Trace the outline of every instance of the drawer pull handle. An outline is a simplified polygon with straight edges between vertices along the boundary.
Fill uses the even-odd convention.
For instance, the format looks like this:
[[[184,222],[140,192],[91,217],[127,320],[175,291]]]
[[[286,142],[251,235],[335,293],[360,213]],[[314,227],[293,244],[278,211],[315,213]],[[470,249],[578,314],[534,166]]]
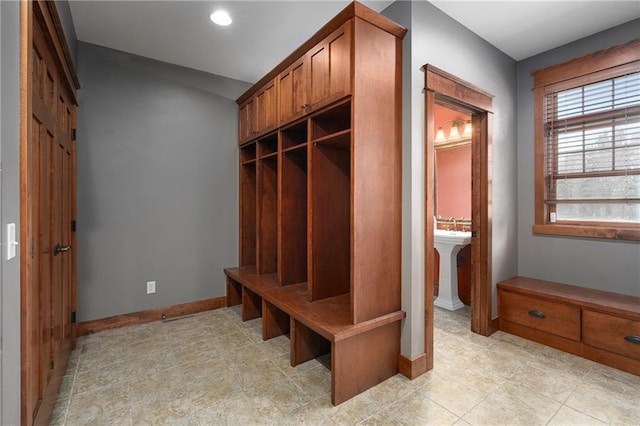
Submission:
[[[625,340],[631,343],[640,345],[640,336],[630,335],[625,337]]]
[[[531,310],[527,313],[532,316],[538,318],[543,319],[545,318],[545,314],[540,311],[536,310]]]

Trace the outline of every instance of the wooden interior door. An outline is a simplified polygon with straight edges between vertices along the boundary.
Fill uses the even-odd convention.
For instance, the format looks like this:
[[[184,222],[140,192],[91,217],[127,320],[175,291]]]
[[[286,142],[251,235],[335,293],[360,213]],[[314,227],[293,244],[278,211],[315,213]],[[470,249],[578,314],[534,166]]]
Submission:
[[[32,3],[34,10],[27,10],[30,32],[23,46],[24,67],[22,72],[27,84],[23,88],[23,119],[27,123],[23,131],[23,144],[21,206],[23,224],[21,239],[27,243],[21,246],[22,275],[21,294],[22,371],[21,395],[22,403],[21,415],[23,424],[48,424],[75,339],[74,327],[76,298],[75,243],[72,226],[75,215],[75,137],[76,104],[73,89],[69,87],[55,41],[52,37],[51,4]]]

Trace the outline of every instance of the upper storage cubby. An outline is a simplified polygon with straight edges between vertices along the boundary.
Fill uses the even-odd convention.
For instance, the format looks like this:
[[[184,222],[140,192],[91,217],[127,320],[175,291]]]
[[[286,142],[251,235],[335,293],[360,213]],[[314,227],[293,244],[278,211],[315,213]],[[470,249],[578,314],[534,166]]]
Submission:
[[[240,160],[241,164],[247,164],[245,163],[255,162],[256,158],[256,147],[255,143],[250,143],[245,145],[240,148]]]
[[[351,127],[351,102],[346,102],[337,106],[324,111],[316,115],[311,117],[312,137],[314,144],[320,143],[329,145],[330,144],[345,147],[349,147],[349,142]]]
[[[282,150],[285,151],[304,146],[308,140],[308,124],[307,120],[305,120],[285,128],[281,130]]]
[[[278,136],[276,132],[268,136],[258,140],[259,156],[261,159],[264,158],[277,155],[278,149]]]

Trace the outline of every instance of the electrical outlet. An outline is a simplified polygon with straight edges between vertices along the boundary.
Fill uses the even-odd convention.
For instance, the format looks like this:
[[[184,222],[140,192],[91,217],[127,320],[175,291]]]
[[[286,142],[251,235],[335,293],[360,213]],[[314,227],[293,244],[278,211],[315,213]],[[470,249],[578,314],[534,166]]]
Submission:
[[[150,281],[146,283],[146,290],[147,294],[152,294],[156,293],[156,282],[154,281]]]

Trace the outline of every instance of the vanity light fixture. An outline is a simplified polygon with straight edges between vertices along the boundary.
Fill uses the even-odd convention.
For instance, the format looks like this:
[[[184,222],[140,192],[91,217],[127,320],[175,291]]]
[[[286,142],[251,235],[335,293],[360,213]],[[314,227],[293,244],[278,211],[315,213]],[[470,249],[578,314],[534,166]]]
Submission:
[[[210,16],[211,21],[216,24],[222,26],[227,26],[231,24],[232,20],[228,13],[224,11],[220,10],[213,12]]]
[[[446,122],[438,128],[434,141],[436,144],[456,141],[466,139],[470,139],[472,132],[472,125],[470,120],[464,121],[461,119],[454,119]],[[444,127],[450,125],[449,135],[445,137]],[[462,136],[460,133],[460,129],[464,124]]]

